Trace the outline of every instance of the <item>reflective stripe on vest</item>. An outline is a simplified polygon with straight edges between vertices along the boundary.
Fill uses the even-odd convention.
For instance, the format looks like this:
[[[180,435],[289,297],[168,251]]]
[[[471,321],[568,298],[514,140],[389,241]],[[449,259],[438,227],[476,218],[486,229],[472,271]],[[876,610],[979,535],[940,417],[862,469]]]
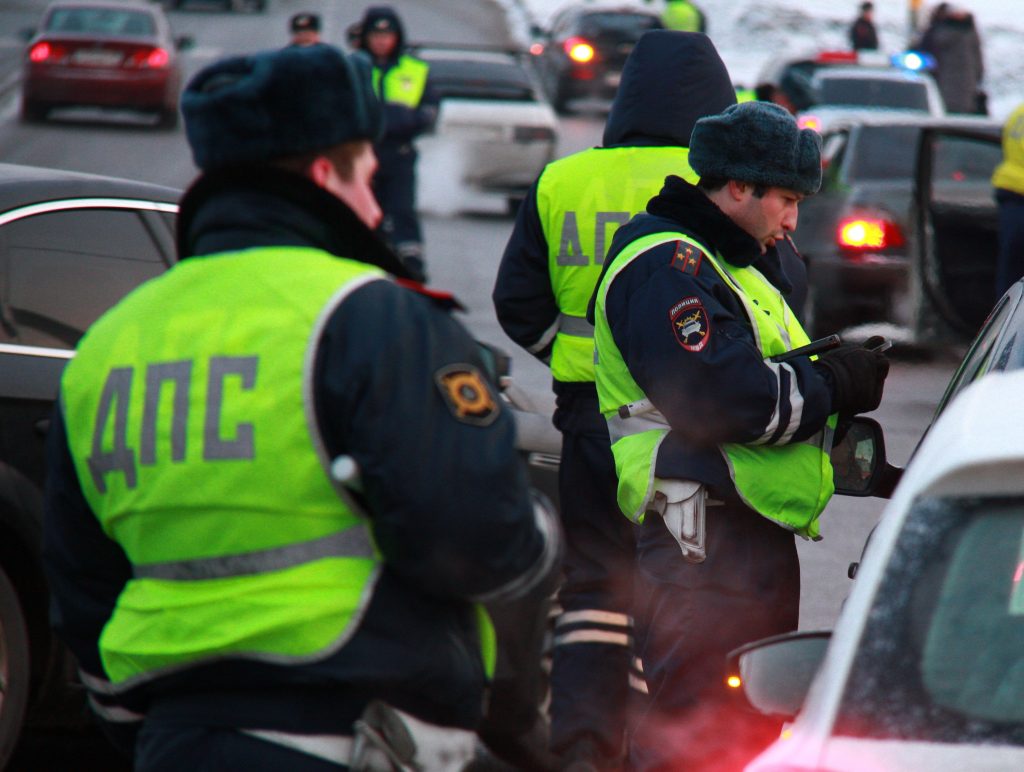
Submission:
[[[648,201],[661,189],[666,175],[675,174],[693,182],[697,179],[688,162],[688,148],[674,147],[636,147],[592,148],[549,164],[541,175],[537,191],[538,212],[548,249],[548,265],[553,293],[561,313],[557,328],[549,332],[555,335],[550,364],[553,377],[560,382],[593,382],[593,328],[586,321],[586,312],[615,231],[635,214],[644,210]],[[540,352],[551,340],[546,334],[534,347]]]
[[[711,257],[706,247],[679,233],[655,233],[637,240],[618,255],[598,290],[596,338],[601,357],[596,369],[600,407],[608,422],[619,481],[618,499],[621,510],[635,522],[642,522],[653,492],[657,452],[669,429],[663,415],[652,409],[627,419],[618,415],[619,405],[638,403],[648,399],[630,374],[610,332],[605,309],[608,288],[615,277],[640,254],[669,241],[682,240],[699,248],[728,287],[738,296],[750,320],[756,344],[765,358],[805,343],[809,340],[776,288],[753,267],[740,268]],[[835,416],[830,417],[827,429],[804,443],[768,444],[786,442],[799,423],[800,394],[796,386],[796,375],[787,364],[765,363],[775,371],[780,387],[780,401],[787,391],[794,409],[793,419],[783,424],[778,407],[763,436],[754,444],[727,443],[720,448],[739,496],[754,510],[785,527],[812,538],[818,536],[817,519],[833,492],[831,464],[829,458]]]
[[[413,109],[418,107],[425,91],[429,72],[429,65],[425,62],[407,55],[401,55],[395,65],[385,71],[383,77],[381,68],[374,66],[372,72],[373,87],[383,103],[400,104]]]

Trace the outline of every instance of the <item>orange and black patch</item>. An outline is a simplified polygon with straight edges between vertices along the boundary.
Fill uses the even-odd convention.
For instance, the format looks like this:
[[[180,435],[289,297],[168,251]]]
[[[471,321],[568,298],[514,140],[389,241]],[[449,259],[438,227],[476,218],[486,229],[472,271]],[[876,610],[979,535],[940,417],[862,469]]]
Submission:
[[[454,364],[442,368],[435,373],[435,380],[446,403],[456,419],[465,423],[480,426],[486,426],[492,423],[498,416],[500,409],[489,387],[477,368],[468,364]]]

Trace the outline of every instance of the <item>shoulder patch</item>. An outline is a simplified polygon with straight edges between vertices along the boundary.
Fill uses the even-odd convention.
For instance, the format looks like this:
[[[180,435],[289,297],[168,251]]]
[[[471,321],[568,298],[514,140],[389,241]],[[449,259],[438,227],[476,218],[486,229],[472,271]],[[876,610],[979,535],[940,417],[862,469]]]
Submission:
[[[435,381],[447,406],[456,419],[464,423],[480,426],[490,425],[498,416],[500,409],[488,385],[477,368],[469,364],[453,364],[444,367],[435,372]]]
[[[681,240],[676,242],[676,248],[671,261],[671,266],[676,269],[684,273],[696,276],[700,268],[704,253],[698,248],[691,244]]]
[[[692,352],[699,352],[704,349],[710,338],[710,323],[708,315],[699,298],[695,297],[688,297],[673,305],[669,311],[670,323],[677,342],[686,350]]]

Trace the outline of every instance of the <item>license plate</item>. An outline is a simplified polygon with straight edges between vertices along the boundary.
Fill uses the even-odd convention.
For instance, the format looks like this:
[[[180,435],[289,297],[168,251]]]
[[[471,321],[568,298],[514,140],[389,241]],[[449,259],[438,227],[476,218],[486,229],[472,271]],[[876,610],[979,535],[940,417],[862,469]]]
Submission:
[[[97,66],[110,67],[119,65],[122,59],[122,55],[116,51],[112,51],[95,49],[83,49],[74,52],[71,58],[72,62],[76,64],[88,66]]]
[[[621,73],[617,72],[610,72],[605,75],[605,81],[608,86],[615,87],[619,85],[621,78]]]

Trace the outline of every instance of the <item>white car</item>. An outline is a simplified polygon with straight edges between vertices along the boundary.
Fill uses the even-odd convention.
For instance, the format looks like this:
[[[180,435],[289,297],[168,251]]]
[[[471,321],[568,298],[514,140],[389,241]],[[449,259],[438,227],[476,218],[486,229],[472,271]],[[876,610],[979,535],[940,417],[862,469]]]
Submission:
[[[473,209],[472,195],[480,193],[501,195],[512,207],[523,197],[546,164],[554,158],[559,126],[557,118],[520,54],[498,50],[432,46],[425,44],[414,52],[430,64],[429,86],[440,100],[434,132],[423,137],[417,143],[423,159],[420,167],[418,200],[422,209]]]
[[[746,767],[746,772],[894,772],[898,770],[940,772],[1024,770],[1024,399],[1024,370],[988,373],[963,389],[940,414],[912,458],[872,536],[830,642],[827,633],[796,633],[746,645],[732,654],[730,674],[750,704],[762,712],[788,718],[800,712],[776,742]],[[1003,342],[1001,352],[1015,351],[1013,339]]]

